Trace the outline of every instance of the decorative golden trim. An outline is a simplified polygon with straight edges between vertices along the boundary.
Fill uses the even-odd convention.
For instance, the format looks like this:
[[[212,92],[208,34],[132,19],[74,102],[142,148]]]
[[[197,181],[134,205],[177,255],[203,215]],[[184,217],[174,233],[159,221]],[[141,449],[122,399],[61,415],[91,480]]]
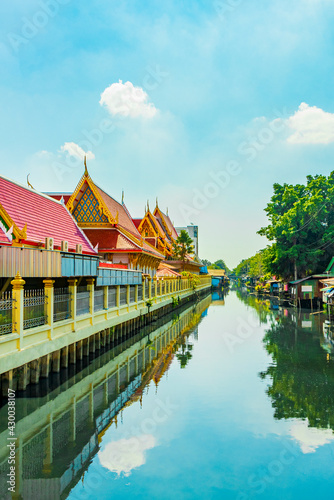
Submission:
[[[111,214],[108,208],[100,195],[96,189],[96,187],[86,168],[85,171],[73,193],[67,202],[66,206],[72,214],[75,209],[74,203],[82,188],[85,182],[86,182],[92,191],[94,195],[98,201],[100,209],[104,215],[108,218],[110,224],[114,225],[118,223],[118,211],[115,219]],[[78,201],[79,204],[82,194]]]
[[[19,228],[11,218],[7,212],[4,208],[0,202],[0,217],[8,228],[8,231],[12,226],[13,228],[13,236],[14,234],[16,240],[25,240],[27,237],[27,224],[20,230]]]

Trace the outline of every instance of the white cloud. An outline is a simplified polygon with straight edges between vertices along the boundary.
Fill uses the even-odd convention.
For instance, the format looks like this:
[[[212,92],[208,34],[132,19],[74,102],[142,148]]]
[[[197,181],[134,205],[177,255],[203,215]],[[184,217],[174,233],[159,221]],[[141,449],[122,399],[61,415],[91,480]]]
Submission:
[[[334,141],[334,114],[325,111],[315,106],[310,106],[305,103],[301,103],[296,113],[286,120],[287,125],[293,133],[288,137],[287,142],[294,144],[328,144]]]
[[[333,433],[331,429],[320,429],[309,427],[308,419],[305,421],[298,421],[294,422],[290,429],[290,435],[295,438],[304,454],[311,453],[315,452],[317,448],[333,441],[334,437]]]
[[[78,159],[83,160],[85,155],[86,156],[88,160],[96,158],[95,157],[95,155],[90,151],[85,152],[80,146],[73,142],[65,142],[65,143],[62,147],[61,145],[60,151]]]
[[[114,83],[108,87],[102,92],[100,101],[99,102],[101,106],[105,106],[112,115],[120,115],[126,117],[137,117],[141,116],[145,118],[151,118],[156,115],[157,109],[153,104],[148,102],[148,95],[142,88],[136,87],[129,81],[124,83],[124,85],[121,80],[117,83]]]
[[[133,437],[129,439],[122,439],[108,443],[102,452],[101,450],[98,454],[99,459],[102,466],[119,475],[123,473],[125,477],[130,475],[132,469],[139,467],[146,462],[144,451],[156,447],[156,441],[154,436],[149,434],[144,434],[137,437]]]

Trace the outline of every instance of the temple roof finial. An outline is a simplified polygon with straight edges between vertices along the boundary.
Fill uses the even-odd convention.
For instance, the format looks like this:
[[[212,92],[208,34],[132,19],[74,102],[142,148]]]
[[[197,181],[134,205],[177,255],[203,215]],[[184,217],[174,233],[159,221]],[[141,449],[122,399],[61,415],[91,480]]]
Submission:
[[[156,197],[156,207],[158,207],[158,197]]]
[[[166,214],[168,217],[168,206],[166,209]]]
[[[121,202],[123,206],[124,203],[124,190],[122,190],[122,201]]]
[[[147,211],[149,211],[149,200],[147,200]]]
[[[85,173],[84,171],[86,177],[87,175],[88,177],[88,172],[86,158],[86,154],[84,157],[84,161]]]

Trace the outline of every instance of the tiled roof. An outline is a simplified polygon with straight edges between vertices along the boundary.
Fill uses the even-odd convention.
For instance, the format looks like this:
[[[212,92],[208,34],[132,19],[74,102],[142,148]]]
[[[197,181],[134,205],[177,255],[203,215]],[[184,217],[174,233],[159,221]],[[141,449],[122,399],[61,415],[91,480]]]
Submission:
[[[125,252],[142,252],[151,254],[159,258],[164,259],[164,256],[153,247],[144,241],[142,247],[139,243],[137,244],[120,232],[117,228],[113,229],[109,228],[103,229],[88,229],[84,229],[86,235],[95,247],[97,243],[99,244],[98,248],[99,252],[112,252],[116,251]]]
[[[136,227],[130,216],[128,211],[125,206],[118,202],[95,184],[96,189],[106,205],[110,212],[115,219],[118,211],[118,224],[140,240],[141,236]]]
[[[139,226],[142,220],[143,219],[132,219],[133,222],[137,229],[138,229]]]
[[[50,192],[52,193],[47,192],[43,193],[59,201],[64,200],[64,204],[66,204],[71,196],[71,193],[58,193]]]
[[[173,277],[179,277],[182,275],[169,267],[162,266],[160,267],[159,267],[156,273],[157,277],[162,277],[166,276]]]
[[[88,228],[84,230],[87,236],[94,246],[99,243],[98,250],[101,251],[131,251],[129,252],[138,251],[142,249],[128,238],[119,232],[116,228],[114,229],[88,229]]]
[[[163,213],[160,209],[156,208],[154,212],[154,215],[159,219],[161,216],[162,221],[167,227],[170,232],[173,239],[177,239],[178,237],[178,235],[174,226],[169,216]]]
[[[26,232],[27,236],[25,241],[31,243],[45,243],[45,238],[50,237],[54,239],[54,245],[59,248],[63,240],[68,241],[69,250],[75,250],[77,244],[81,244],[84,253],[95,254],[94,249],[65,207],[58,201],[46,195],[16,183],[4,177],[0,176],[0,202],[7,213],[19,229],[23,229],[26,224],[27,226]]]

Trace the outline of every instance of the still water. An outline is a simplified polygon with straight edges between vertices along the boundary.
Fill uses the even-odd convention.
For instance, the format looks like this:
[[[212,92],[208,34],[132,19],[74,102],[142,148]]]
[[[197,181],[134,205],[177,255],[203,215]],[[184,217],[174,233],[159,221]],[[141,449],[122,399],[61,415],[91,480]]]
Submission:
[[[334,369],[330,328],[323,314],[311,315],[307,312],[279,307],[275,302],[263,301],[236,289],[224,297],[217,293],[167,319],[165,323],[103,354],[64,382],[54,383],[54,388],[17,399],[17,432],[19,439],[17,450],[17,487],[23,500],[94,499],[234,499],[334,499]],[[5,477],[7,464],[3,453],[0,463],[0,498],[6,498]],[[6,405],[1,409],[0,450],[4,452],[6,432],[4,428]]]

